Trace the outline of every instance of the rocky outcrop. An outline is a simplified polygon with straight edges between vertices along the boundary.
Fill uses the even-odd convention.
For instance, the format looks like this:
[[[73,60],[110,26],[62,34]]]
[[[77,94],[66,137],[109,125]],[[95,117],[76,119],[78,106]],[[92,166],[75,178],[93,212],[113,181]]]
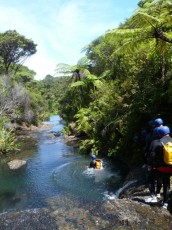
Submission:
[[[15,159],[17,160],[13,160],[7,163],[10,169],[12,170],[16,170],[24,166],[25,164],[26,166],[26,161],[25,160],[21,160]]]
[[[119,199],[111,201],[107,201],[103,202],[82,205],[70,199],[64,201],[60,197],[53,200],[52,205],[49,209],[39,209],[25,210],[20,212],[16,212],[4,213],[0,214],[0,229],[11,230],[29,229],[36,230],[43,230],[47,229],[56,230],[60,229],[83,230],[89,229],[92,230],[113,230],[117,229],[126,230],[163,230],[172,229],[172,225],[171,216],[168,210],[164,210],[157,207],[153,207],[128,199]]]
[[[151,196],[148,188],[148,180],[147,182],[148,177],[146,168],[143,168],[139,167],[134,170],[131,171],[127,177],[123,187],[124,188],[120,194],[119,197],[122,199],[127,199],[131,201],[131,202],[135,201],[139,202],[140,205],[144,205],[144,203],[147,207],[158,208],[159,213],[164,213],[164,210],[162,206],[163,200],[163,196],[162,192],[163,192],[161,189],[161,194],[160,198],[158,198],[156,203],[146,203],[146,199]],[[168,208],[167,206],[166,212],[169,212],[167,213],[172,214],[172,191],[169,195]],[[134,181],[136,183],[131,183],[125,190],[125,185],[129,184],[130,181]],[[170,186],[172,189],[172,179],[171,182],[171,186]]]
[[[77,146],[79,146],[81,141],[81,138],[74,136],[76,135],[71,135],[69,136],[64,136],[65,140],[66,143],[70,145]]]
[[[26,229],[35,230],[46,230],[50,229],[53,230],[57,230],[58,228],[56,224],[56,221],[50,216],[50,212],[46,209],[33,209],[31,210],[27,210],[19,212],[15,212],[5,213],[0,214],[0,229],[5,230],[22,230]]]

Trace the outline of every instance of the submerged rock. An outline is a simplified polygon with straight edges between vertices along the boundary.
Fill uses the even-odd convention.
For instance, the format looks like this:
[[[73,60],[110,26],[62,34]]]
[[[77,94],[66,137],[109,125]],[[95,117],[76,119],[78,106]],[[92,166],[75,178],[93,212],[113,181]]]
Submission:
[[[22,167],[26,164],[26,161],[25,160],[21,160],[15,159],[17,160],[13,160],[9,162],[8,161],[8,165],[11,170],[16,170]]]

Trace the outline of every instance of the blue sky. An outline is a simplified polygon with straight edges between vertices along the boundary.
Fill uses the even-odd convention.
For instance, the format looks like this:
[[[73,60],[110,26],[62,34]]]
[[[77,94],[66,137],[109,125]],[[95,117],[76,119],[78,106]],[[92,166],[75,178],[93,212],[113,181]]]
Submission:
[[[24,64],[37,73],[35,77],[36,81],[42,79],[48,74],[54,75],[56,66],[59,63],[64,63],[72,65],[76,64],[79,59],[84,55],[81,51],[84,46],[88,45],[92,41],[109,29],[117,28],[119,24],[123,22],[132,15],[137,8],[137,4],[140,0],[59,0],[0,0],[0,32],[2,33],[10,29],[15,30],[22,35],[33,40],[37,45],[37,53],[29,58]]]

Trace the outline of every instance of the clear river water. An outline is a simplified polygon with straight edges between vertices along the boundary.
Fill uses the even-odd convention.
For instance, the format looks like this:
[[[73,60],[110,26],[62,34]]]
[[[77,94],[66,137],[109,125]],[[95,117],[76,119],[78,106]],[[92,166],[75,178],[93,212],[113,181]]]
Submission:
[[[0,162],[0,212],[18,211],[26,209],[48,207],[53,206],[52,201],[57,199],[61,201],[60,205],[63,206],[66,200],[78,201],[84,205],[94,202],[100,202],[106,199],[114,199],[121,186],[126,169],[120,162],[111,162],[109,159],[103,158],[103,169],[100,170],[90,169],[88,167],[90,161],[90,157],[88,155],[79,153],[78,148],[70,145],[66,144],[62,135],[56,137],[51,134],[52,131],[61,131],[63,127],[62,121],[59,116],[51,116],[49,121],[43,123],[49,125],[47,128],[39,131],[33,131],[33,137],[23,139],[22,148],[22,152],[8,158],[2,158]],[[8,168],[7,162],[13,159],[23,159],[27,161],[27,165],[17,171],[13,171]]]

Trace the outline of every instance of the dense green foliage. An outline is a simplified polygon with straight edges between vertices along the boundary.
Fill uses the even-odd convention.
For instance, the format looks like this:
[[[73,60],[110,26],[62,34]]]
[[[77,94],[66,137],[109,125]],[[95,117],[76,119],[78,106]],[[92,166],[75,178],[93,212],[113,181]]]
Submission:
[[[24,66],[22,64],[26,58],[30,56],[36,52],[36,46],[32,40],[28,39],[14,31],[9,30],[4,33],[0,33],[0,97],[0,114],[1,118],[0,123],[0,153],[5,153],[11,151],[17,151],[17,146],[15,140],[15,135],[13,132],[13,126],[9,123],[20,124],[25,124],[29,126],[32,124],[37,124],[38,119],[37,112],[36,108],[34,108],[34,101],[31,94],[34,90],[32,91],[27,88],[26,85],[33,80],[35,73]]]
[[[8,122],[9,122],[9,118],[6,116],[1,116],[0,119],[0,155],[5,153],[18,150],[18,145],[16,143],[16,139],[15,134],[11,131],[13,130],[9,131],[4,124]]]
[[[84,78],[77,78],[75,83],[72,83],[69,89],[60,102],[59,112],[68,124],[68,131],[72,132],[70,122],[75,123],[72,126],[74,134],[85,136],[81,148],[85,151],[91,152],[97,154],[101,154],[113,156],[121,156],[131,163],[141,162],[142,140],[137,144],[133,142],[134,135],[141,136],[141,130],[147,127],[148,121],[157,117],[162,117],[167,125],[171,126],[171,120],[172,85],[171,81],[172,71],[172,48],[171,44],[172,40],[172,5],[171,1],[164,0],[152,1],[145,0],[139,2],[139,6],[136,13],[117,29],[107,31],[105,35],[98,38],[83,49],[90,64],[85,66],[88,71]],[[75,67],[78,74],[83,73],[80,67]]]
[[[14,127],[21,125],[31,126],[32,125],[38,125],[40,121],[47,119],[51,113],[56,115],[58,112],[58,104],[60,99],[66,90],[68,84],[67,81],[67,77],[59,78],[54,78],[50,75],[46,76],[43,80],[39,81],[34,80],[35,72],[22,65],[26,58],[32,55],[36,52],[36,46],[32,40],[28,39],[14,31],[10,30],[0,34],[0,103],[0,153],[4,153],[17,150],[16,140],[14,131],[15,131]]]
[[[15,138],[15,134],[10,132],[6,129],[3,127],[1,127],[0,136],[0,155],[11,151],[15,151],[18,150]]]

